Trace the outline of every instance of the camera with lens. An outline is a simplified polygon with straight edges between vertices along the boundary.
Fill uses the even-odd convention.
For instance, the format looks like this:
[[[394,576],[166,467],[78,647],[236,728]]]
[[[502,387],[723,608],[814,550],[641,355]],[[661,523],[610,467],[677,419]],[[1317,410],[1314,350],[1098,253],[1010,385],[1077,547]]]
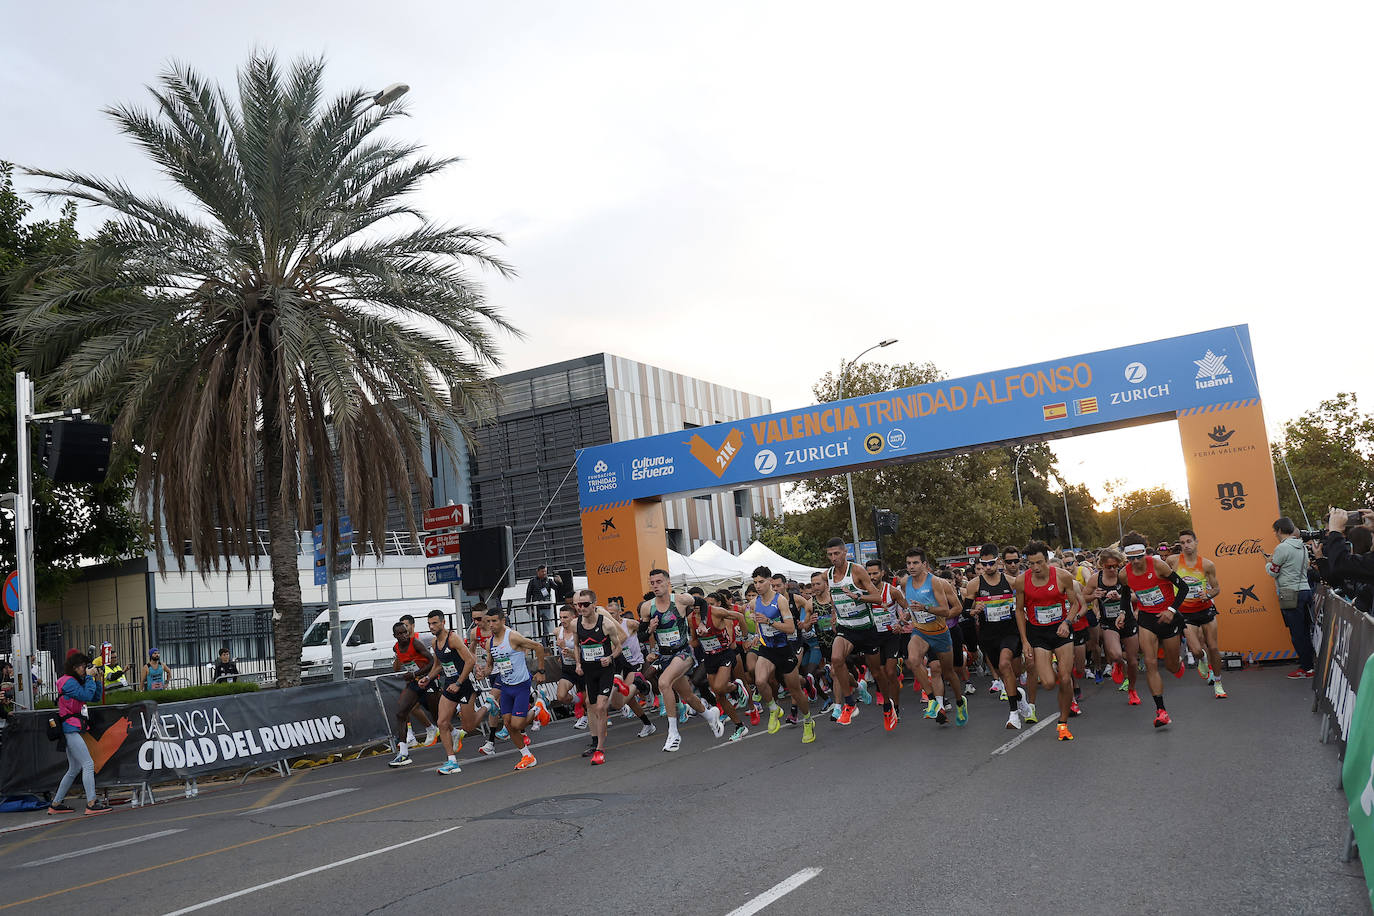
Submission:
[[[1296,533],[1304,542],[1319,541],[1323,539],[1325,532],[1316,530],[1305,530],[1301,529]]]

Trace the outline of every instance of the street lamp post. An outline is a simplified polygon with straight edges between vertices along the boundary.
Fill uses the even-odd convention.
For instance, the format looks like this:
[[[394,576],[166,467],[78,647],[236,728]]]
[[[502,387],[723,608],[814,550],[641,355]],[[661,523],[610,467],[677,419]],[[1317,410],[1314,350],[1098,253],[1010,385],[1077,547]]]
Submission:
[[[1023,456],[1023,450],[1019,445],[1013,448],[1015,453],[1014,472],[1017,500],[1018,498],[1018,508],[1023,508],[1023,504],[1022,493],[1019,481],[1019,463]]]
[[[1069,505],[1067,499],[1067,486],[1062,476],[1058,477],[1061,487],[1061,495],[1063,499],[1066,518],[1066,525],[1069,542],[1069,549],[1073,551],[1074,547],[1072,527],[1069,512]]]
[[[855,560],[860,560],[860,543],[851,473],[845,472],[854,548]],[[848,370],[865,355],[875,349],[887,347],[898,342],[896,339],[885,339],[861,352],[858,356],[842,365],[839,381],[839,399],[844,400],[844,387]]]

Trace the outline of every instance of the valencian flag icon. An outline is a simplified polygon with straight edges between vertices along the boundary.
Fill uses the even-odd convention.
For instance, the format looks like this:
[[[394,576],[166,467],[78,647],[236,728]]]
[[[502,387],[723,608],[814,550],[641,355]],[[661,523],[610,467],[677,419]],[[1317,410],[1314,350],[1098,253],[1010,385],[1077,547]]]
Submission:
[[[1082,415],[1096,413],[1098,412],[1098,401],[1096,397],[1087,397],[1075,400],[1075,415]]]

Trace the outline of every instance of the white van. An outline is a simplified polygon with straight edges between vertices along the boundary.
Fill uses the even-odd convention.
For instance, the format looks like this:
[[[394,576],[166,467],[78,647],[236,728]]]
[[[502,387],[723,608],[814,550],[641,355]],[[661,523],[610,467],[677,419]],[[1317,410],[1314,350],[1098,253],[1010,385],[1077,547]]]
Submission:
[[[355,603],[341,606],[339,610],[341,632],[343,636],[343,662],[346,676],[376,669],[389,670],[394,659],[392,627],[404,614],[415,617],[416,630],[425,646],[433,642],[426,621],[431,610],[444,612],[448,626],[453,626],[456,619],[454,601],[448,598],[427,598]],[[306,629],[302,643],[301,678],[326,676],[332,673],[332,656],[330,642],[330,613],[326,608]]]

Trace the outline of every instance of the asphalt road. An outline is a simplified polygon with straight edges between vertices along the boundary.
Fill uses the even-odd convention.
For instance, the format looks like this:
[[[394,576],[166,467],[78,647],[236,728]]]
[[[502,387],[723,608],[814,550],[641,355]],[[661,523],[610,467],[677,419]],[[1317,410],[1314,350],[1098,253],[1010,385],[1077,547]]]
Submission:
[[[1132,709],[1110,683],[1085,688],[1085,715],[1073,721],[1075,742],[1056,742],[1052,724],[996,754],[1021,733],[1004,730],[1006,706],[981,689],[965,729],[923,721],[909,692],[906,716],[894,733],[884,733],[877,710],[867,706],[848,730],[824,722],[814,745],[804,746],[795,727],[769,737],[761,727],[737,746],[715,740],[698,718],[685,728],[682,751],[662,753],[664,732],[640,741],[630,720],[612,728],[607,765],[593,768],[580,755],[586,736],[563,721],[536,734],[537,768],[514,773],[512,752],[476,761],[468,744],[460,777],[437,776],[438,748],[417,751],[417,764],[393,772],[379,756],[231,787],[96,818],[0,817],[0,909],[152,914],[186,910],[225,913],[409,913],[479,908],[483,913],[730,913],[792,878],[791,887],[767,912],[808,913],[1257,913],[1369,913],[1359,862],[1340,863],[1345,825],[1334,750],[1317,743],[1310,688],[1271,669],[1230,674],[1228,701],[1217,701],[1194,673],[1165,685],[1174,726],[1155,731],[1149,701]]]

